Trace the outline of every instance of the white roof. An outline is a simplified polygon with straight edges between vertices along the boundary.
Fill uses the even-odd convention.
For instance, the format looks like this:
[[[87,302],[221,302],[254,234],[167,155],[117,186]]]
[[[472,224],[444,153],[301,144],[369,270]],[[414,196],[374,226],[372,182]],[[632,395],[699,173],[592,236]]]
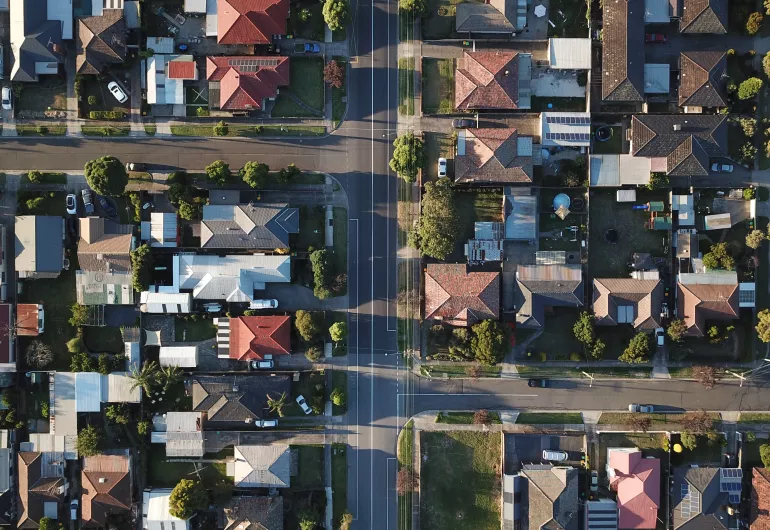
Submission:
[[[662,23],[669,23],[671,20],[671,5],[669,0],[645,0],[645,11],[644,18],[645,24]]]
[[[731,221],[731,217],[730,213],[724,213],[718,214],[708,215],[704,217],[704,229],[709,230],[728,229],[732,227]]]
[[[47,0],[47,16],[48,20],[59,20],[62,24],[62,39],[68,40],[73,38],[73,25],[74,21],[73,16],[73,6],[71,1],[65,0]]]
[[[75,404],[76,396],[76,373],[62,372],[56,372],[54,382],[54,400],[52,413],[55,420],[51,422],[51,428],[52,432],[58,435],[77,435],[77,413]]]
[[[190,313],[191,297],[190,293],[183,293],[153,292],[143,291],[140,300],[141,304],[140,308],[142,312],[151,313]]]
[[[737,272],[733,271],[726,271],[716,270],[703,273],[681,273],[678,277],[678,282],[684,285],[693,285],[697,284],[714,285],[731,285],[738,284]]]
[[[168,412],[166,416],[166,432],[198,432],[202,430],[202,425],[201,425],[203,414],[202,412]]]
[[[174,54],[174,43],[173,38],[169,37],[149,37],[148,35],[146,45],[148,49],[152,49],[155,54]]]
[[[115,372],[110,374],[101,376],[102,380],[102,401],[108,403],[141,403],[141,387],[138,386],[132,389],[133,381],[129,376],[129,372]]]
[[[620,189],[622,190],[617,190],[616,195],[616,202],[636,202],[636,189]]]
[[[184,11],[187,13],[206,13],[206,0],[184,0]]]
[[[578,146],[589,146],[591,137],[590,113],[584,112],[542,112],[540,121],[541,145]]]
[[[159,354],[159,362],[160,366],[173,366],[187,368],[193,368],[197,366],[198,358],[198,346],[174,346],[172,347],[161,347]]]
[[[226,300],[232,302],[247,302],[253,300],[253,290],[263,290],[267,283],[287,283],[291,281],[291,258],[287,256],[241,255],[218,256],[214,255],[181,254],[175,257],[175,271],[178,275],[178,289],[192,289],[194,298],[213,300]]]
[[[649,183],[651,168],[651,159],[646,157],[635,157],[628,154],[589,155],[589,166],[590,186],[596,186],[619,187],[625,185],[644,185]]]
[[[177,79],[171,79],[166,76],[166,69],[167,63],[175,57],[175,55],[165,55],[157,53],[147,60],[147,102],[150,104],[184,104],[184,91],[183,80]],[[150,214],[153,215],[165,215],[163,214]],[[173,214],[166,214],[172,216],[176,216]],[[154,246],[163,246],[161,245],[151,245]],[[171,52],[173,52],[173,43]]]
[[[169,502],[172,489],[155,489],[143,492],[143,502],[142,506],[143,514],[143,529],[148,530],[189,530],[189,520],[183,520],[171,515],[169,511]],[[173,529],[166,523],[174,523]]]
[[[591,38],[550,38],[548,47],[550,67],[554,69],[576,69],[587,70],[591,68]]]
[[[206,0],[206,36],[209,37],[213,36],[214,37],[218,36],[217,9],[218,0]]]
[[[76,412],[100,412],[101,408],[102,394],[101,389],[102,375],[96,372],[82,372],[76,374]]]
[[[168,213],[152,212],[151,215],[149,240],[151,247],[177,247],[177,217],[175,213]],[[169,81],[178,81],[179,90],[182,97],[179,103],[184,103],[182,84],[182,80],[167,80],[167,86]],[[144,240],[144,233],[142,237]]]
[[[644,92],[648,94],[665,94],[669,93],[670,77],[670,65],[666,64],[644,64]]]

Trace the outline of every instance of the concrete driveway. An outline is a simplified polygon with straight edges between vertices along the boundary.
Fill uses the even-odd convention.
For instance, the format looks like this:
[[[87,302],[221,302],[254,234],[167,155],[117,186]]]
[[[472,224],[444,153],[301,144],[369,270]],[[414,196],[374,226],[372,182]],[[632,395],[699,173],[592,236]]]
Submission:
[[[520,468],[522,464],[530,464],[549,463],[541,458],[543,450],[563,451],[568,453],[568,463],[579,463],[583,454],[584,444],[584,436],[523,435],[515,434],[505,434],[504,444],[506,473],[514,472]]]
[[[259,297],[273,300],[277,298],[280,310],[293,311],[298,309],[313,310],[333,310],[344,311],[348,309],[348,296],[343,296],[320,300],[314,296],[312,289],[296,284],[267,284],[264,294]]]

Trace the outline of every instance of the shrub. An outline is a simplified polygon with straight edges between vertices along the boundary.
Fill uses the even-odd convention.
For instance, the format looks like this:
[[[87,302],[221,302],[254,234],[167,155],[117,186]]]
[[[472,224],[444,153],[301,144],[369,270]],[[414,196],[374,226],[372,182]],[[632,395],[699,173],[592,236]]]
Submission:
[[[299,177],[301,173],[301,171],[296,165],[292,163],[285,168],[279,169],[278,180],[281,183],[287,184]]]
[[[311,362],[316,363],[320,361],[323,357],[323,354],[320,348],[316,346],[312,346],[306,349],[305,355],[307,359]]]
[[[47,127],[40,125],[39,124],[36,128],[36,132],[41,135],[45,135],[48,134],[48,130],[49,131]]]
[[[196,115],[199,117],[206,117],[210,115],[209,109],[201,107],[196,108]]]
[[[222,121],[220,121],[213,127],[213,131],[215,136],[227,136],[227,135],[229,131],[229,127],[226,122]]]
[[[89,105],[96,105],[97,103],[97,99],[95,95],[90,95],[89,97],[88,95],[87,101]]]
[[[764,16],[759,12],[752,12],[746,24],[746,30],[749,35],[753,35],[757,34],[760,29],[762,25]]]
[[[748,431],[745,433],[746,437],[746,441],[750,443],[752,443],[756,442],[757,438],[756,434],[752,431]]]
[[[487,410],[482,410],[475,411],[473,418],[473,424],[480,425],[488,425],[492,423],[492,418],[490,414]]]
[[[763,444],[760,448],[760,458],[762,462],[764,467],[766,468],[770,467],[770,444]]]
[[[744,200],[751,200],[755,198],[756,196],[756,189],[754,188],[747,188],[743,190],[743,196]]]
[[[742,100],[746,100],[754,98],[759,92],[763,85],[762,80],[756,77],[752,77],[747,79],[741,83],[738,89],[738,97]]]
[[[765,233],[759,230],[753,230],[746,236],[745,243],[748,248],[756,249],[760,247],[762,243],[766,238]]]
[[[205,167],[206,179],[216,183],[221,186],[226,184],[232,179],[232,173],[228,164],[221,160],[217,160]]]
[[[42,182],[43,176],[42,178],[42,173],[38,170],[32,170],[27,173],[27,177],[30,182],[36,184],[38,184]]]
[[[753,163],[758,151],[756,147],[751,143],[745,143],[740,149],[741,159],[743,163],[749,164]]]
[[[755,135],[756,131],[757,120],[753,118],[738,118],[738,122],[741,126],[745,136],[750,138]]]
[[[126,114],[124,111],[89,111],[89,118],[95,120],[105,120],[110,121],[121,120],[125,118]]]

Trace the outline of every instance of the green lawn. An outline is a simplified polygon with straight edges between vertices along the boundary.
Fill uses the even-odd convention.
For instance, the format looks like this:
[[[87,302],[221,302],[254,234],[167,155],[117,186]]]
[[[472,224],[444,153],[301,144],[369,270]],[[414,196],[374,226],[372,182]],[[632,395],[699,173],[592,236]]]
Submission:
[[[82,128],[82,134],[85,136],[101,136],[105,137],[116,136],[128,136],[130,129],[130,125],[120,125],[98,126],[84,126]]]
[[[586,98],[568,97],[545,97],[531,96],[531,112],[559,111],[566,111],[585,112],[587,108]],[[552,104],[552,108],[548,108],[548,104]]]
[[[334,231],[333,236],[333,252],[332,259],[334,272],[338,275],[343,274],[347,275],[348,237],[348,221],[347,210],[343,207],[333,207],[333,214]],[[336,293],[338,296],[346,294],[347,283],[343,291]]]
[[[157,130],[157,126],[154,124],[146,124],[144,125],[145,133],[149,136],[155,136]]]
[[[581,413],[520,413],[516,421],[517,424],[527,424],[531,425],[546,424],[583,424],[583,419]]]
[[[616,126],[608,127],[606,126],[594,126],[591,130],[591,137],[592,145],[591,154],[620,154],[622,151],[622,126]],[[612,135],[606,142],[601,142],[597,140],[595,134],[596,130],[600,128],[604,129],[606,127],[612,131]]]
[[[721,462],[722,448],[719,444],[709,443],[708,439],[704,436],[696,436],[697,443],[696,447],[693,451],[683,448],[682,453],[671,452],[671,462],[674,467],[692,464],[712,464],[717,465]],[[677,433],[672,436],[672,448],[679,438]]]
[[[178,342],[195,342],[207,340],[215,337],[217,329],[212,320],[206,319],[201,319],[196,321],[190,320],[185,320],[178,316],[175,320],[175,340]]]
[[[287,34],[294,35],[295,38],[299,38],[320,41],[324,41],[324,21],[322,13],[322,2],[302,1],[301,2],[293,3],[291,7],[287,30]],[[308,17],[304,22],[302,19],[303,15]]]
[[[500,190],[495,189],[486,191],[477,191],[457,190],[455,194],[455,208],[458,218],[458,225],[457,237],[454,251],[447,257],[446,262],[465,262],[464,247],[468,239],[474,238],[475,222],[488,221],[502,222],[502,214]]]
[[[331,447],[332,458],[332,486],[333,514],[332,518],[335,530],[338,527],[342,516],[347,510],[347,476],[348,472],[347,465],[347,444],[335,443]]]
[[[625,424],[630,420],[631,414],[623,412],[604,412],[600,417],[598,424]],[[649,418],[653,424],[678,424],[682,418],[682,414],[672,414],[654,413],[652,414],[639,414],[643,417]],[[717,413],[712,413],[711,415],[714,421],[719,421],[721,416]]]
[[[52,125],[38,126],[17,124],[16,128],[18,136],[62,136],[66,134],[67,125]]]
[[[435,423],[452,424],[473,424],[474,412],[468,412],[439,412],[436,417]],[[499,417],[499,414],[495,412],[489,412],[490,418],[492,424],[500,424],[502,423]]]
[[[412,455],[414,447],[414,433],[412,420],[408,420],[404,425],[398,437],[397,456],[399,469],[404,468],[412,470]],[[412,527],[412,492],[408,490],[405,494],[398,496],[398,530],[410,530]]]
[[[119,328],[108,326],[101,327],[91,326],[85,326],[83,339],[87,347],[91,352],[104,353],[123,354],[125,349],[123,339]]]
[[[323,401],[326,395],[325,388],[325,379],[322,372],[300,372],[299,381],[292,383],[291,399],[283,411],[286,416],[294,416],[305,417],[304,413],[294,399],[299,395],[303,395],[308,405],[312,407],[314,399],[320,396],[321,400],[320,404],[323,412]]]
[[[445,373],[449,378],[458,377],[465,378],[469,377],[466,366],[462,365],[444,364],[439,365],[425,365],[421,366],[421,375],[426,376],[430,376],[436,378],[443,378]],[[492,366],[478,365],[476,367],[479,373],[479,377],[500,377],[501,366]]]
[[[415,57],[403,57],[398,60],[399,101],[398,113],[402,115],[414,115],[414,104],[415,90],[414,81]]]
[[[471,522],[473,530],[496,530],[500,528],[500,504],[501,486],[500,469],[501,435],[497,433],[459,431],[453,432],[433,432],[421,431],[420,511],[421,530],[467,530]]]
[[[335,126],[343,119],[347,105],[347,103],[343,100],[347,95],[347,74],[346,72],[343,84],[341,88],[331,87],[332,95],[332,119],[335,125]],[[336,57],[335,55],[334,60],[342,67],[343,71],[347,72],[347,61],[344,57]]]
[[[290,125],[278,125],[256,126],[258,127],[228,124],[228,133],[224,136],[229,137],[260,137],[283,136],[323,136],[326,132],[326,128],[322,126]],[[213,125],[195,125],[187,124],[185,125],[170,125],[171,134],[175,136],[192,137],[215,137]]]
[[[153,404],[151,400],[146,406],[153,414],[163,414],[170,411],[178,412],[183,411],[188,411],[192,409],[192,397],[185,394],[185,388],[183,383],[179,382],[168,389],[163,397],[163,401],[158,401]]]
[[[739,423],[758,424],[765,424],[770,423],[770,414],[766,413],[759,413],[741,412],[739,419]]]
[[[292,445],[291,448],[297,452],[298,466],[298,475],[291,478],[291,485],[293,490],[307,490],[320,489],[324,487],[324,447],[321,445]]]
[[[423,40],[428,40],[454,38],[460,37],[455,31],[456,21],[456,5],[463,2],[465,0],[428,0],[427,5],[427,14],[421,18],[422,26],[422,36]]]
[[[322,118],[324,110],[324,100],[323,59],[319,57],[292,57],[290,67],[290,80],[289,91],[306,105],[319,111],[321,115],[312,113],[301,107],[292,100],[282,91],[277,97],[272,112],[272,117],[299,117]]]
[[[348,395],[347,372],[343,370],[332,370],[332,390],[338,389],[342,391],[347,399]],[[332,409],[333,415],[340,415],[347,412],[347,401],[342,405],[340,406],[333,404]]]
[[[426,57],[422,59],[422,108],[424,113],[431,114],[446,114],[454,112],[454,91],[455,83],[454,79],[455,65],[454,59],[438,59]]]
[[[313,206],[303,205],[299,207],[300,209],[300,232],[294,237],[295,241],[291,247],[302,250],[306,250],[311,247],[315,249],[320,249],[324,248],[325,242],[325,208],[322,206]]]
[[[165,447],[160,444],[151,444],[149,448],[149,460],[147,482],[148,486],[164,488],[173,488],[182,479],[194,479],[198,476],[196,472],[194,463],[170,460],[165,455]],[[219,463],[203,463],[197,464],[202,483],[209,489],[213,488],[215,485],[223,483],[232,484],[233,478],[226,476],[225,462]]]
[[[310,136],[323,136],[327,132],[326,127],[322,126],[292,125],[285,125],[281,126],[273,125],[268,126],[262,126],[262,133],[258,134],[253,134],[250,136],[295,136],[299,137]]]

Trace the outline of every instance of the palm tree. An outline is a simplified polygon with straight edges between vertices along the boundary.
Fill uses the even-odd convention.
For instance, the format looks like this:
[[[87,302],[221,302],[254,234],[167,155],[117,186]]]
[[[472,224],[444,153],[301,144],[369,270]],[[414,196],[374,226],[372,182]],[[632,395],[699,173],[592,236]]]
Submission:
[[[157,381],[158,366],[155,361],[150,361],[142,364],[141,371],[134,365],[129,376],[132,380],[131,391],[140,386],[148,395],[151,395],[153,390],[154,385]]]
[[[276,412],[280,418],[284,416],[283,410],[287,403],[287,397],[286,392],[283,392],[278,398],[274,398],[267,394],[267,401],[268,409],[272,412]]]
[[[162,384],[164,392],[181,380],[182,376],[182,370],[176,366],[167,366],[161,367],[157,375],[157,380],[159,384]]]

